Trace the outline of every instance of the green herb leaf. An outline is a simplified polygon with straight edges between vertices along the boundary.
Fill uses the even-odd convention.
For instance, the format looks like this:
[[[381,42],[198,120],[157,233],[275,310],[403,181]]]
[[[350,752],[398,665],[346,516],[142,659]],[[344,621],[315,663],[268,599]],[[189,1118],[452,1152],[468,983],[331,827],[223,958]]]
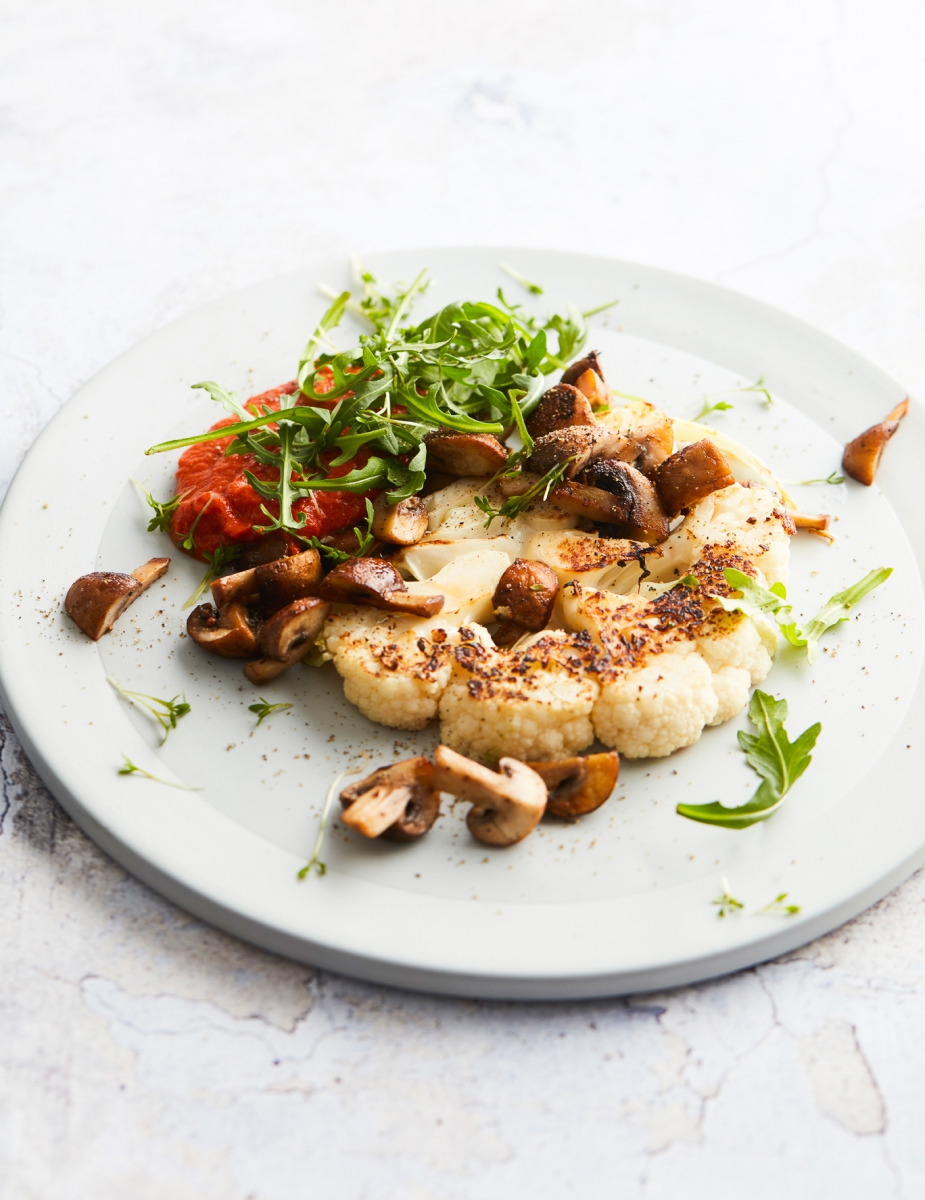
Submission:
[[[719,412],[734,410],[734,405],[728,402],[720,401],[710,403],[709,398],[705,398],[702,407],[693,419],[696,422],[713,412]]]
[[[138,481],[132,480],[142,492],[146,502],[155,514],[148,523],[147,532],[153,532],[159,530],[169,533],[172,515],[176,510],[183,497],[179,492],[166,502],[160,502],[154,499],[151,493],[145,489]]]
[[[702,805],[679,804],[676,809],[679,814],[699,822],[734,829],[746,828],[771,816],[779,807],[790,788],[811,763],[811,752],[821,731],[821,723],[809,727],[792,744],[783,726],[789,712],[786,700],[779,700],[760,690],[756,690],[749,706],[749,718],[759,731],[756,735],[739,730],[738,739],[748,764],[763,780],[752,799],[744,805],[732,808],[723,806],[718,802]]]
[[[255,713],[258,717],[255,728],[259,727],[263,720],[270,716],[272,713],[289,709],[293,707],[292,703],[270,703],[261,697],[258,702],[248,706],[248,711]]]
[[[721,919],[738,910],[742,910],[744,906],[741,901],[732,896],[729,881],[724,875],[721,879],[723,890],[720,896],[714,898],[712,902],[719,910],[717,915]]]
[[[892,573],[892,568],[882,567],[871,571],[855,584],[832,596],[817,614],[807,624],[802,633],[802,640],[793,644],[806,645],[808,661],[812,664],[816,660],[818,653],[818,642],[824,632],[848,619],[849,611],[871,591],[882,584]]]
[[[352,768],[341,773],[335,777],[329,788],[323,808],[316,838],[311,854],[306,864],[298,873],[298,880],[304,880],[314,868],[321,877],[327,873],[327,866],[320,858],[327,825],[332,807],[340,785],[346,777],[360,773],[360,768]]]
[[[183,603],[182,609],[187,609],[196,604],[205,593],[213,580],[217,578],[231,562],[235,561],[241,555],[243,547],[237,545],[219,544],[213,553],[206,551],[203,555],[208,565],[206,572],[195,590]]]
[[[500,269],[510,276],[530,293],[534,295],[543,295],[543,288],[537,284],[531,282],[518,272],[514,268],[503,262],[499,262]]]
[[[713,596],[726,612],[740,611],[748,616],[766,614],[777,615],[791,612],[791,606],[786,601],[787,594],[785,586],[780,583],[773,584],[770,589],[764,588],[751,576],[737,569],[727,568],[723,573],[728,584],[737,591],[737,595],[730,597]]]
[[[494,520],[500,517],[513,519],[526,509],[538,497],[546,500],[552,488],[562,479],[574,457],[570,458],[561,463],[557,464],[523,493],[509,498],[496,510],[485,495],[477,495],[473,499],[477,507],[488,516],[484,528],[489,528]]]
[[[138,774],[154,782],[182,790],[194,791],[205,790],[200,786],[189,785],[179,782],[169,781],[153,774],[135,764],[127,755],[123,754],[123,766],[118,769],[118,774],[124,776]]]
[[[778,915],[787,917],[798,914],[801,909],[799,905],[783,903],[787,900],[788,893],[784,892],[779,894],[773,901],[761,908],[755,911],[754,915]]]
[[[201,389],[207,391],[211,398],[233,415],[237,416],[245,421],[249,421],[253,415],[237,399],[236,394],[229,391],[214,381],[205,381],[191,385],[192,389]]]
[[[127,690],[118,683],[113,676],[107,675],[107,681],[123,698],[147,711],[157,722],[163,730],[162,746],[166,740],[171,730],[176,728],[178,720],[192,711],[184,696],[176,696],[169,700],[160,699],[149,695]]]
[[[821,484],[840,485],[846,483],[846,477],[834,469],[826,478],[814,478],[796,482],[795,486],[805,486],[817,484]]]

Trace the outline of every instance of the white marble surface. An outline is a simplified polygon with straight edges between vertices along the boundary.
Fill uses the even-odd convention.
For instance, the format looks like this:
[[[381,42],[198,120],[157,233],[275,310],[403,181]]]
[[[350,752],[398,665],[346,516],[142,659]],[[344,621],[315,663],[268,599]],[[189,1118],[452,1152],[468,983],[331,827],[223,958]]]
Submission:
[[[787,308],[853,344],[922,396],[925,390],[925,83],[921,69],[925,10],[908,0],[742,4],[727,0],[501,2],[208,0],[127,5],[110,0],[5,0],[0,14],[0,488],[54,410],[103,364],[153,329],[208,299],[323,255],[426,244],[508,242],[595,251],[647,261],[725,283]],[[3,798],[0,844],[0,1191],[11,1200],[284,1200],[318,1191],[365,1200],[469,1200],[582,1193],[594,1200],[767,1197],[921,1197],[925,1192],[923,1035],[925,1031],[925,875],[917,876],[860,919],[791,957],[708,985],[637,999],[533,1007],[438,1000],[358,984],[276,959],[199,924],[124,875],[57,810],[3,722],[0,727]]]

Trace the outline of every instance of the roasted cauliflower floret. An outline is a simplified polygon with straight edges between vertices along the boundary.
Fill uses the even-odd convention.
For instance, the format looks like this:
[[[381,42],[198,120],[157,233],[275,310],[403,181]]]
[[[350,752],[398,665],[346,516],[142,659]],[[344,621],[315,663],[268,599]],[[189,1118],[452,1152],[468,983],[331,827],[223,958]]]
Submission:
[[[503,755],[526,760],[547,761],[570,757],[590,745],[594,738],[591,713],[600,688],[587,667],[594,654],[589,641],[560,632],[541,635],[526,647],[505,653],[477,641],[460,643],[452,652],[453,675],[440,703],[441,739],[460,753],[488,762]]]
[[[789,565],[789,537],[796,531],[779,498],[766,488],[756,485],[747,487],[737,483],[713,493],[693,507],[683,522],[660,547],[662,556],[650,561],[651,581],[674,581],[689,572],[705,546],[714,546],[728,550],[749,560],[770,583],[787,581]]]

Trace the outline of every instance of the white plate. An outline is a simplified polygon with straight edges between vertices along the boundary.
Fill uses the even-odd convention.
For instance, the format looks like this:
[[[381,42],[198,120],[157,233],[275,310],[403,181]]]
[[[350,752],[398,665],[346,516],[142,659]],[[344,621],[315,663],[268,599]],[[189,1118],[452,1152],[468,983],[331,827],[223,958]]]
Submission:
[[[546,824],[516,848],[491,852],[469,840],[460,810],[447,812],[427,838],[409,847],[362,842],[335,825],[326,851],[329,874],[298,882],[330,779],[365,750],[385,761],[434,744],[434,734],[409,735],[372,726],[345,701],[334,669],[294,669],[272,686],[272,697],[295,705],[256,728],[240,663],[208,658],[179,636],[186,615],[179,609],[202,570],[144,531],[148,514],[128,479],[133,476],[162,497],[170,495],[175,456],[143,458],[144,447],[170,436],[203,429],[221,414],[190,384],[213,377],[247,396],[289,379],[322,304],[316,284],[348,285],[346,265],[330,264],[271,281],[210,305],[151,336],[98,375],[51,421],[17,474],[0,515],[0,685],[17,733],[53,793],[90,836],[136,875],[187,909],[246,939],[297,959],[381,982],[455,994],[534,999],[604,995],[680,984],[765,960],[827,931],[875,901],[925,860],[921,664],[923,532],[915,515],[925,447],[921,409],[914,404],[872,488],[823,486],[794,489],[803,506],[835,514],[835,546],[803,534],[793,542],[791,595],[801,616],[875,565],[892,565],[895,573],[828,642],[815,668],[783,651],[764,687],[789,699],[791,736],[819,718],[824,726],[812,765],[774,819],[744,831],[717,830],[676,816],[678,800],[744,802],[756,784],[734,739],[745,718],[707,732],[695,747],[666,759],[623,764],[617,794],[604,808],[573,825]],[[426,264],[437,282],[417,311],[515,286],[496,267],[504,259],[547,286],[544,304],[621,302],[592,331],[613,386],[689,416],[702,398],[764,377],[776,400],[770,408],[755,391],[727,395],[736,408],[711,420],[763,456],[785,481],[826,475],[839,464],[841,444],[901,400],[904,389],[848,349],[786,315],[723,289],[637,265],[561,253],[490,248],[415,251],[370,259],[381,279],[410,278]],[[130,570],[155,553],[172,554],[170,575],[130,609],[111,635],[93,645],[64,619],[60,603],[71,580],[91,569]],[[153,724],[108,688],[107,672],[130,688],[164,697],[184,690],[193,708],[161,751]],[[116,773],[123,754],[158,775],[206,786],[192,793]],[[712,902],[724,874],[746,909],[721,921]],[[802,907],[795,918],[753,915],[782,891]]]

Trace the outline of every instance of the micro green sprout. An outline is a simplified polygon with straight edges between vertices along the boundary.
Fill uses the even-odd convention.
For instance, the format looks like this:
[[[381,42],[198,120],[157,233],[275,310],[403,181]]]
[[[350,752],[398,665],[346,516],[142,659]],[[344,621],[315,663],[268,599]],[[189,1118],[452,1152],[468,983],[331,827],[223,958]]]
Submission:
[[[293,707],[292,703],[284,702],[274,704],[260,697],[259,701],[248,706],[248,711],[255,713],[258,717],[255,728],[259,727],[262,722],[273,713],[289,709]]]
[[[185,699],[185,695],[166,700],[126,689],[112,675],[107,675],[106,679],[113,689],[132,704],[144,709],[160,726],[163,731],[162,746],[166,741],[170,731],[177,728],[178,720],[191,711],[191,706]]]
[[[720,896],[713,899],[712,904],[718,907],[718,917],[722,919],[728,915],[744,908],[743,903],[731,895],[731,885],[726,877],[722,875],[721,880],[723,891]]]
[[[116,772],[121,776],[128,776],[137,774],[154,782],[182,790],[193,791],[205,790],[201,786],[185,784],[181,782],[170,781],[157,776],[134,763],[128,756],[123,753],[123,766]]]
[[[243,547],[223,543],[218,545],[213,553],[204,552],[204,557],[208,565],[205,574],[195,590],[183,603],[182,608],[186,609],[195,605],[206,592],[213,580],[219,577],[226,567],[240,556]]]
[[[795,915],[800,912],[801,906],[794,904],[784,904],[788,897],[788,893],[784,892],[778,895],[773,901],[761,908],[755,911],[754,915],[774,915],[787,917]]]
[[[353,768],[344,771],[335,777],[329,788],[322,811],[317,836],[310,856],[306,864],[298,873],[298,879],[303,880],[308,876],[313,867],[320,876],[327,874],[327,866],[320,857],[331,809],[341,783],[346,777],[361,773],[361,768]]]

